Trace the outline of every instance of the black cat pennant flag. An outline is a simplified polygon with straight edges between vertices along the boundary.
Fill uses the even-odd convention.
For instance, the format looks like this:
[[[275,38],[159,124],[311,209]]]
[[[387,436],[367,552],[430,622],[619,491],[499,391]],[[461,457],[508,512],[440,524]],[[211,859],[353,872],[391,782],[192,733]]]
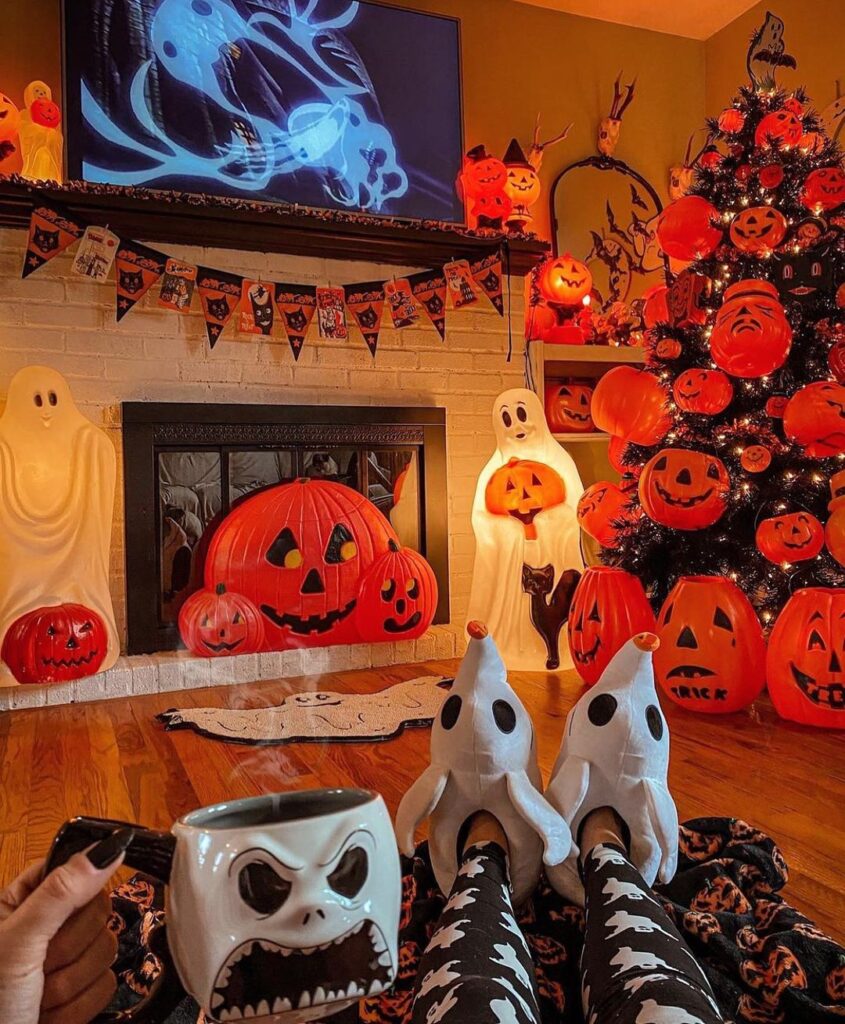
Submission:
[[[294,358],[298,359],[306,338],[307,332],[316,312],[316,286],[306,285],[275,284],[275,302],[285,329]]]
[[[31,216],[28,243],[21,278],[25,278],[63,252],[83,235],[86,225],[59,207],[38,206],[33,209]]]
[[[238,275],[204,267],[197,267],[197,290],[199,294],[210,347],[213,348],[240,303],[243,283],[243,278]]]
[[[385,299],[385,283],[382,281],[348,285],[344,286],[346,306],[359,329],[373,357],[376,355]]]
[[[115,261],[116,307],[116,320],[119,322],[160,278],[164,272],[168,257],[164,254],[128,239],[121,239]]]

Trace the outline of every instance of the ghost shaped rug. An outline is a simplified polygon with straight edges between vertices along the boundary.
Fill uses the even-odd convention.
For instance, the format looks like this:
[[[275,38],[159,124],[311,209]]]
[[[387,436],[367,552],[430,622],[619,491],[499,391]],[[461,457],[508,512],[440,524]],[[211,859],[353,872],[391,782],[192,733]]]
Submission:
[[[425,676],[401,682],[372,693],[345,693],[329,691],[309,691],[291,694],[279,705],[260,708],[241,709],[220,707],[170,709],[156,716],[168,730],[189,729],[209,738],[250,745],[278,745],[296,742],[374,742],[387,740],[399,735],[407,728],[429,726],[437,715],[452,683],[451,679],[438,676]]]

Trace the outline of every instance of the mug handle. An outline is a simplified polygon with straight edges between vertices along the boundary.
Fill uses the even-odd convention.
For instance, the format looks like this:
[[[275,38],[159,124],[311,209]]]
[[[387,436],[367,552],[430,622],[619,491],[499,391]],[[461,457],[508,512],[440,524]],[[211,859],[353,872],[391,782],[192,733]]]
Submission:
[[[124,858],[124,866],[146,873],[165,884],[169,882],[176,840],[170,833],[155,831],[136,824],[115,820],[86,817],[78,817],[66,822],[56,835],[45,863],[45,875],[66,862],[70,857],[122,828],[131,828],[134,834]],[[160,925],[152,930],[150,937],[150,950],[160,959],[161,971],[147,996],[128,1009],[119,1011],[106,1011],[95,1017],[91,1024],[162,1024],[187,995],[180,981],[166,941],[166,925]]]

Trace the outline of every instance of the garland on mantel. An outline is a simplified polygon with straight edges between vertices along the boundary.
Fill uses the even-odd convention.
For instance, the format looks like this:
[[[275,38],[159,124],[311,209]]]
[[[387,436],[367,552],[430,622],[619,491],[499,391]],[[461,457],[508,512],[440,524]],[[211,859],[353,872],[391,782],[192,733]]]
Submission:
[[[504,317],[503,268],[507,250],[498,235],[496,247],[482,255],[453,260],[437,268],[399,278],[335,286],[264,281],[208,267],[194,265],[85,221],[52,201],[35,204],[31,214],[27,248],[22,275],[24,279],[79,241],[72,269],[77,274],[103,283],[115,265],[116,318],[119,322],[156,283],[160,282],[158,305],[178,313],[189,313],[195,290],[199,297],[211,349],[237,311],[239,332],[270,337],[277,322],[281,321],[295,359],[299,357],[314,316],[322,338],[344,341],[349,339],[348,313],[375,358],[385,303],[395,328],[402,329],[418,324],[421,309],[445,341],[447,296],[455,310],[477,303],[482,292]],[[57,188],[62,191],[101,194],[125,194],[176,202],[178,196],[194,205],[225,206],[232,209],[248,208],[254,212],[277,212],[277,204],[257,204],[241,200],[74,182]],[[410,227],[449,228],[444,222],[411,222],[286,205],[284,210],[335,222]],[[468,237],[485,237],[481,232],[460,231]]]

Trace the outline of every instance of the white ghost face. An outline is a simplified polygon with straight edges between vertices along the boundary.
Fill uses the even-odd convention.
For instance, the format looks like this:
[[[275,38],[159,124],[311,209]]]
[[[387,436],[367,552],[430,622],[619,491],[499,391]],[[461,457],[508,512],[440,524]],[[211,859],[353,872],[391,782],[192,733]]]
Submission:
[[[66,381],[58,372],[47,367],[33,366],[22,369],[16,374],[9,387],[5,416],[14,417],[22,427],[28,430],[67,426],[79,416]]]
[[[26,87],[24,94],[24,101],[27,108],[31,106],[37,99],[52,99],[52,92],[51,87],[41,80],[35,80]]]
[[[548,431],[542,406],[536,394],[528,389],[512,389],[501,394],[495,402],[493,416],[493,422],[498,448],[504,452],[528,448],[533,444],[545,441]]]
[[[395,978],[402,874],[390,820],[380,796],[362,790],[324,790],[262,797],[210,808],[186,816],[173,828],[177,841],[170,887],[169,940],[183,983],[216,1022],[251,1018],[275,1022],[317,1020],[365,996],[385,990]]]

